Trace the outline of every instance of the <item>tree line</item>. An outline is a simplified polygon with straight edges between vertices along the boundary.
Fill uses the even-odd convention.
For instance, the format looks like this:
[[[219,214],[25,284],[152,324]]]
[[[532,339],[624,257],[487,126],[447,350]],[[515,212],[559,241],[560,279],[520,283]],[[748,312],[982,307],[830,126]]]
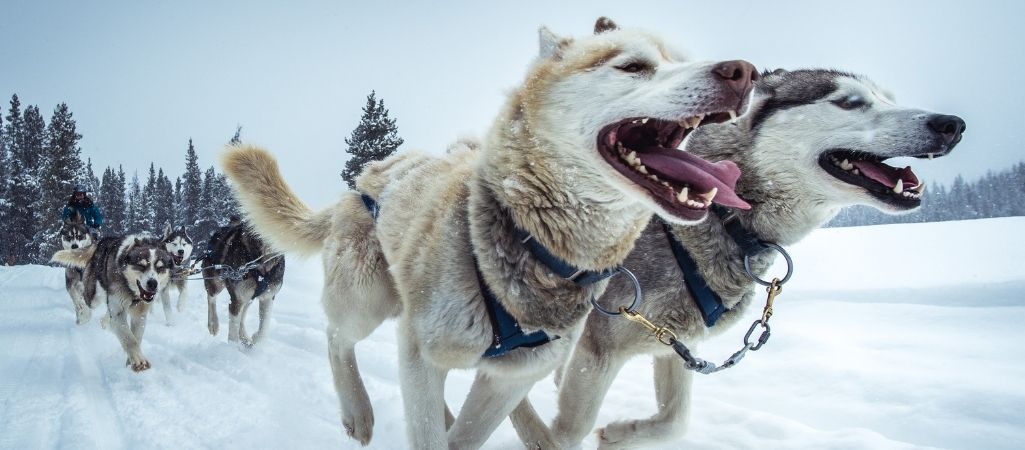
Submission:
[[[73,115],[66,103],[57,104],[47,123],[37,105],[23,107],[16,93],[11,98],[6,115],[0,115],[0,264],[46,263],[60,245],[61,210],[68,201],[75,185],[83,185],[104,214],[103,235],[116,235],[146,231],[159,234],[166,224],[186,226],[199,251],[213,231],[239,210],[226,178],[211,166],[204,172],[199,167],[197,154],[191,138],[185,151],[185,172],[172,180],[170,174],[152,163],[142,179],[134,172],[129,176],[122,166],[105,168],[98,178],[88,157],[83,161],[79,142],[83,136],[77,132]],[[230,141],[238,142],[240,127]]]
[[[843,209],[827,226],[838,227],[901,223],[933,222],[1015,216],[1025,216],[1025,162],[1020,162],[1010,168],[996,172],[991,171],[974,181],[967,181],[959,174],[949,186],[937,183],[928,185],[920,208],[908,214],[898,215],[887,215],[867,206],[856,206]]]

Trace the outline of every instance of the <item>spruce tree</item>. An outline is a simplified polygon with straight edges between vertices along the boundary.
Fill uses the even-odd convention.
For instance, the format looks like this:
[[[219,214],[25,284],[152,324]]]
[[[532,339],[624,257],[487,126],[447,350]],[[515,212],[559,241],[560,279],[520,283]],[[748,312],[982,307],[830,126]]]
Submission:
[[[142,190],[139,182],[137,173],[133,173],[133,176],[127,190],[126,219],[126,234],[135,233],[145,230],[142,215]]]
[[[229,141],[229,144],[234,145],[241,143],[241,138],[240,138],[242,127],[241,125],[237,125],[236,130],[233,136]]]
[[[179,218],[175,217],[173,209],[174,197],[174,191],[171,183],[161,168],[158,170],[157,177],[154,201],[155,212],[154,221],[156,227],[154,231],[161,231],[165,224],[177,225]]]
[[[182,205],[183,219],[183,224],[189,227],[194,227],[198,217],[201,204],[202,182],[202,173],[198,164],[198,157],[194,148],[192,139],[190,137],[186,157],[186,167],[183,180],[183,201]]]
[[[156,205],[156,173],[154,164],[151,163],[146,183],[142,187],[142,194],[140,202],[141,206],[140,224],[141,230],[153,232],[162,225],[155,223]]]
[[[183,185],[181,177],[177,177],[174,184],[173,203],[172,210],[175,214],[176,220],[179,225],[187,225],[184,223],[183,206],[184,203],[183,198]]]
[[[351,189],[355,189],[355,180],[362,171],[364,166],[369,162],[382,160],[393,153],[404,141],[398,135],[394,119],[389,118],[388,111],[384,106],[383,100],[376,99],[376,94],[373,90],[368,96],[359,125],[345,141],[348,147],[346,152],[353,156],[346,163],[341,175]]]
[[[119,235],[124,233],[125,212],[124,185],[123,181],[113,169],[108,167],[104,172],[101,182],[100,192],[98,196],[104,215],[104,228],[105,234],[112,235]]]

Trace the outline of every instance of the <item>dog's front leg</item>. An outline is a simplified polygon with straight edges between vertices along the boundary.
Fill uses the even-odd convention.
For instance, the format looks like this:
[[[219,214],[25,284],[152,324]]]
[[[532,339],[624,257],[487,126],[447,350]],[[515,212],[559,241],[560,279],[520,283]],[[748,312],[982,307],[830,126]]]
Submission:
[[[177,301],[177,311],[180,313],[184,312],[185,306],[187,302],[188,298],[188,280],[183,280],[180,284],[178,300]]]
[[[552,431],[560,447],[573,447],[579,445],[594,427],[601,404],[616,375],[629,357],[618,350],[602,348],[591,338],[593,331],[589,326],[575,348],[571,358],[563,369],[558,395],[558,412],[553,422]]]
[[[242,310],[245,303],[234,293],[235,289],[228,288],[230,298],[228,312],[229,310],[229,323],[228,340],[231,342],[235,342],[239,341],[239,338]]]
[[[81,325],[87,323],[91,318],[91,309],[87,304],[84,298],[84,286],[80,283],[72,284],[68,289],[68,291],[73,303],[76,313],[76,325]]]
[[[438,368],[423,358],[411,326],[404,326],[401,320],[399,329],[404,331],[399,333],[399,358],[400,380],[410,448],[428,450],[447,449],[444,415],[446,405],[444,401],[444,381],[447,370]]]
[[[599,430],[600,449],[609,449],[632,448],[654,445],[679,436],[685,432],[689,415],[690,392],[694,373],[685,369],[681,360],[674,354],[655,358],[654,377],[658,411],[653,417],[643,420],[616,421]]]
[[[275,296],[269,291],[267,291],[253,301],[259,301],[259,323],[257,331],[253,335],[249,345],[254,346],[264,337],[269,326],[270,318],[270,314]]]
[[[108,309],[110,320],[111,330],[117,337],[128,356],[126,364],[137,372],[151,368],[150,364],[143,355],[138,341],[129,326],[128,321],[128,313],[119,300],[115,300],[113,306],[108,299]]]
[[[169,291],[170,291],[170,285],[167,285],[160,293],[159,297],[165,317],[165,322],[167,326],[172,326],[175,324],[174,319],[172,313],[172,308]]]
[[[498,379],[478,369],[474,382],[461,410],[448,434],[449,449],[479,449],[498,426],[524,398],[536,380],[532,378]]]

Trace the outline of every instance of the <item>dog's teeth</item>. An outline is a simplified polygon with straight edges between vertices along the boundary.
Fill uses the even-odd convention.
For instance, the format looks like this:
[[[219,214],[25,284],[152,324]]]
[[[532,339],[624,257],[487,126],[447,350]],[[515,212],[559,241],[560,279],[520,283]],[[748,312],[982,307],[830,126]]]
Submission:
[[[641,123],[644,124],[646,124],[649,120],[649,118],[643,118],[642,120],[641,118]]]
[[[680,192],[677,197],[677,198],[681,203],[685,203],[689,198],[689,189],[688,187],[684,187]]]
[[[635,124],[636,124],[640,122],[639,120],[634,120],[630,123]]]
[[[916,193],[920,195],[924,193],[925,189],[925,183],[919,183],[918,185],[913,188],[912,188]]]
[[[929,160],[933,160],[934,158],[934,154],[932,153],[928,153],[928,158]]]
[[[737,115],[736,111],[731,109],[728,112],[730,116],[730,123],[736,123]]]
[[[852,170],[855,167],[846,159],[844,159],[841,163],[841,168],[846,171]]]
[[[718,191],[717,187],[713,187],[712,189],[705,193],[701,194],[698,195],[705,200],[705,203],[711,203]]]
[[[645,174],[647,174],[648,173],[646,167],[642,165],[640,165],[640,160],[638,157],[637,169],[640,173]]]
[[[631,165],[635,165],[636,157],[636,153],[635,151],[631,151],[630,153],[625,155],[625,158],[627,162]]]
[[[658,182],[659,180],[657,176],[653,175],[648,175],[648,178],[654,181]]]
[[[852,173],[855,175],[860,175],[860,171],[858,169],[854,169]]]
[[[903,182],[902,180],[898,180],[896,184],[893,188],[893,192],[897,194],[901,194],[903,191]]]

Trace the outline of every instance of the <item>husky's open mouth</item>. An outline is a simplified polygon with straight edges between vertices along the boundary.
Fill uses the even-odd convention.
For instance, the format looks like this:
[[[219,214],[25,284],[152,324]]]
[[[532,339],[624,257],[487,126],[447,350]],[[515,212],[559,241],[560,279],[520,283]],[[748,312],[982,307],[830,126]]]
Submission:
[[[147,302],[153,301],[157,292],[156,290],[150,291],[146,290],[141,284],[138,280],[136,280],[138,291],[139,289],[139,295],[141,299]]]
[[[171,254],[174,264],[179,267],[182,263],[184,258],[184,255]]]
[[[734,189],[741,172],[734,163],[727,161],[712,163],[677,148],[687,135],[699,126],[709,123],[721,123],[736,117],[736,111],[702,114],[677,121],[671,121],[653,118],[631,118],[607,126],[599,132],[598,144],[599,152],[610,165],[634,183],[648,191],[650,196],[667,211],[685,220],[697,220],[703,218],[712,202],[727,206],[748,209],[749,205],[737,196]]]
[[[881,201],[902,209],[911,209],[919,206],[925,187],[909,166],[899,169],[883,163],[888,158],[861,151],[842,149],[836,149],[820,154],[819,164],[828,173],[839,180],[862,188]],[[913,157],[931,159],[942,154],[924,153]]]

